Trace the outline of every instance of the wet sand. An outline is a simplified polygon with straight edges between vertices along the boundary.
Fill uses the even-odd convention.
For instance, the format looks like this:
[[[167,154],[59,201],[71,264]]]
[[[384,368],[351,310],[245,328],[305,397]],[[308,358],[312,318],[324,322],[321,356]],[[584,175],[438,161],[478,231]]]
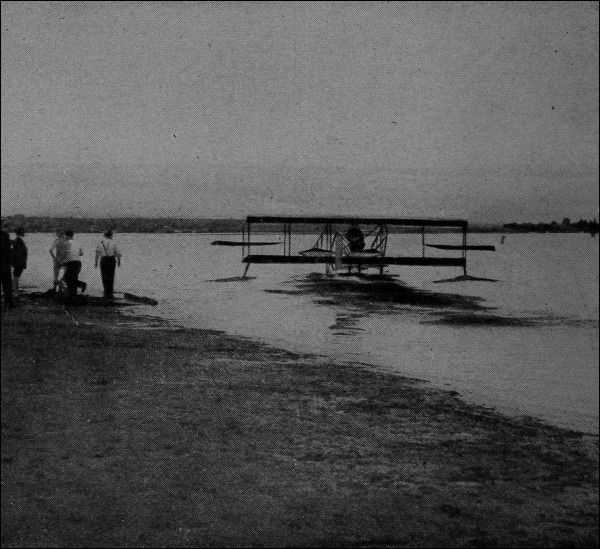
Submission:
[[[256,342],[211,331],[175,329],[149,319],[126,319],[115,308],[73,307],[70,312],[51,302],[23,300],[21,307],[2,316],[2,546],[598,546],[598,438],[554,427],[530,418],[514,419],[461,401],[455,393],[435,389],[422,382],[355,367],[337,365],[322,358],[289,353]]]

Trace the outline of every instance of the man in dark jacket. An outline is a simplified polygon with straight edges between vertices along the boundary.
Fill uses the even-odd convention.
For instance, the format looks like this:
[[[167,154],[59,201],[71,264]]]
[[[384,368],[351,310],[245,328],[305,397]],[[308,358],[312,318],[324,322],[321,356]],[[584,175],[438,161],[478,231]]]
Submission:
[[[349,243],[349,247],[351,252],[356,252],[363,251],[365,246],[365,242],[363,233],[359,226],[357,222],[353,222],[351,226],[348,230],[345,236]]]
[[[28,250],[24,240],[25,231],[23,227],[18,227],[16,231],[16,238],[12,244],[12,254],[13,276],[13,283],[14,295],[18,297],[19,289],[19,283],[21,274],[27,267],[27,260]]]
[[[9,234],[4,229],[4,224],[2,224],[0,245],[1,263],[1,282],[3,297],[8,308],[14,308],[12,282],[12,261],[11,244]]]

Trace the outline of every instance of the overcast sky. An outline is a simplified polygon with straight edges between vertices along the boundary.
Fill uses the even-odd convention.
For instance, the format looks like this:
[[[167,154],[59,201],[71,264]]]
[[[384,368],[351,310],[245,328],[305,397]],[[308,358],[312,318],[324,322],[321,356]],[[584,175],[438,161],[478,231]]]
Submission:
[[[520,3],[256,3],[2,2],[2,214],[87,215],[175,215],[201,217],[235,217],[252,213],[465,216],[478,222],[598,216],[598,2]]]

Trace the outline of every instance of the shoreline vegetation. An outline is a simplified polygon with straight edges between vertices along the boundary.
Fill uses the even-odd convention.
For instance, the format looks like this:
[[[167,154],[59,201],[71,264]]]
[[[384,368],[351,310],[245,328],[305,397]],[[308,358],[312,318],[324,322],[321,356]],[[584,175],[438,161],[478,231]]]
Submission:
[[[324,358],[287,352],[251,340],[198,329],[180,329],[150,317],[128,317],[114,307],[65,307],[53,302],[32,301],[23,296],[19,308],[3,314],[1,323],[2,395],[2,546],[310,546],[349,547],[429,546],[596,547],[598,543],[598,438],[526,418],[513,418],[462,401],[456,393],[431,387],[427,383],[355,366],[339,365]]]
[[[181,218],[149,218],[127,217],[97,218],[51,217],[15,215],[1,217],[11,227],[24,226],[28,232],[53,232],[58,229],[70,228],[79,233],[97,233],[109,228],[122,233],[213,233],[218,234],[241,233],[244,221],[240,219],[203,219]],[[598,220],[581,220],[574,222],[565,217],[560,223],[556,221],[535,223],[479,224],[475,223],[469,226],[469,233],[528,233],[532,232],[543,233],[575,233],[579,232],[590,233],[594,235],[598,233]],[[292,225],[294,234],[319,234],[323,227],[319,224],[313,225]],[[391,233],[421,233],[421,227],[390,228]],[[273,232],[273,225],[265,224],[257,224],[252,227],[254,232],[264,233]],[[457,232],[449,229],[431,229],[427,232]]]

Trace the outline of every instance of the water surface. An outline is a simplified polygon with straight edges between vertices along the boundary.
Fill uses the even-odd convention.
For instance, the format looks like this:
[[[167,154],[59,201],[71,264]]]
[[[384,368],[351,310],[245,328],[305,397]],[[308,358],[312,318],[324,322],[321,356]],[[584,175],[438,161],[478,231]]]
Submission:
[[[155,297],[160,303],[157,308],[135,307],[135,311],[155,313],[180,325],[223,330],[232,334],[256,338],[291,350],[316,353],[341,361],[358,362],[404,375],[425,379],[439,386],[458,390],[465,399],[513,414],[535,416],[561,425],[598,433],[598,240],[584,234],[534,234],[508,235],[504,244],[496,234],[471,235],[470,244],[495,244],[498,251],[469,253],[469,273],[499,282],[435,283],[460,274],[459,268],[391,267],[388,272],[394,277],[371,282],[354,277],[326,278],[321,266],[287,265],[252,265],[249,280],[218,281],[242,275],[241,249],[209,246],[219,235],[187,234],[122,234],[117,236],[124,253],[123,266],[117,271],[117,290]],[[50,234],[28,235],[31,260],[22,282],[48,287],[51,281]],[[93,270],[93,251],[99,235],[77,235],[86,252],[81,278],[89,283],[91,293],[102,293],[99,272]],[[388,253],[421,254],[420,235],[390,235]],[[457,243],[458,235],[430,235],[430,243]],[[313,245],[315,236],[295,237],[293,244],[297,250]],[[439,250],[428,250],[427,255],[453,255]]]

